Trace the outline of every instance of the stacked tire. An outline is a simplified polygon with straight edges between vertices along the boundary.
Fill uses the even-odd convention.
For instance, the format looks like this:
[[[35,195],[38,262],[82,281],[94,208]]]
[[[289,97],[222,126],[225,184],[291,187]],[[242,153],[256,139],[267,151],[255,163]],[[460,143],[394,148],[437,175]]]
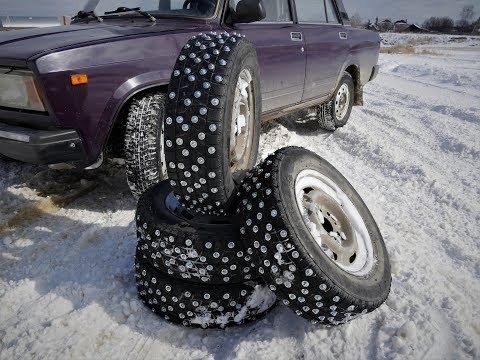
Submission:
[[[140,196],[136,216],[138,242],[135,262],[138,291],[143,302],[154,312],[175,323],[206,328],[224,327],[246,323],[264,316],[279,300],[305,319],[330,325],[342,324],[381,305],[388,296],[391,278],[387,252],[380,232],[369,210],[348,181],[328,162],[307,150],[294,147],[279,150],[253,169],[258,151],[261,109],[259,71],[254,47],[240,35],[224,33],[212,33],[195,36],[183,47],[174,68],[166,100],[164,129],[165,159],[169,179],[150,187]]]
[[[149,188],[139,199],[136,217],[138,240],[136,258],[137,287],[141,298],[148,307],[168,320],[188,326],[199,326],[205,328],[224,327],[246,323],[262,316],[275,305],[276,297],[256,274],[241,239],[238,228],[227,210],[237,187],[247,172],[255,163],[258,150],[261,107],[258,63],[254,47],[240,35],[209,33],[192,37],[183,48],[174,67],[167,95],[164,128],[164,156],[169,179]],[[244,156],[233,163],[228,155],[236,148],[230,148],[232,141],[238,138],[243,141]]]
[[[359,195],[345,177],[324,159],[306,149],[295,147],[289,147],[279,150],[248,174],[237,195],[239,200],[236,212],[244,245],[258,274],[283,303],[305,319],[330,325],[339,325],[377,308],[386,300],[390,289],[391,275],[387,251],[381,234],[372,215]]]
[[[257,319],[269,310],[276,303],[276,296],[262,283],[255,278],[237,229],[227,218],[216,220],[210,216],[197,216],[190,213],[178,202],[169,183],[165,181],[151,188],[140,197],[136,214],[137,234],[136,270],[137,284],[141,300],[156,313],[171,321],[188,326],[197,326],[205,328],[223,327],[241,324]]]

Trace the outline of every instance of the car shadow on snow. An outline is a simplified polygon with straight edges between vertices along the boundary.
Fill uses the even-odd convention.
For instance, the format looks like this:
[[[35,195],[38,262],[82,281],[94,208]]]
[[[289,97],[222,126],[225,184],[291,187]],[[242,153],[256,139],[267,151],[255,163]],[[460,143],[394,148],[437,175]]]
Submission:
[[[308,109],[303,109],[276,119],[267,123],[263,125],[262,131],[266,132],[270,130],[278,124],[283,126],[290,131],[294,132],[298,135],[305,136],[316,136],[314,137],[322,136],[327,137],[331,136],[333,132],[325,130],[319,127],[317,118],[316,117],[316,108],[310,108]]]
[[[152,313],[138,299],[135,285],[133,265],[136,242],[134,218],[135,200],[129,193],[122,170],[114,168],[111,173],[100,172],[87,174],[80,172],[76,175],[53,172],[43,169],[38,173],[32,172],[32,179],[22,180],[38,189],[46,196],[58,193],[62,186],[68,191],[75,187],[75,181],[95,183],[93,190],[58,209],[39,208],[37,216],[0,235],[0,278],[6,283],[14,284],[7,291],[12,291],[26,281],[34,281],[34,292],[30,292],[30,297],[21,297],[9,322],[21,318],[39,319],[36,327],[50,327],[55,318],[68,317],[71,313],[88,318],[102,318],[101,314],[91,315],[92,308],[98,305],[113,323],[126,326],[131,330],[133,336],[147,337],[170,347],[206,351],[217,359],[228,359],[261,341],[281,340],[294,338],[301,342],[311,326],[285,307],[278,307],[260,321],[235,328],[224,330],[191,329],[171,324]],[[89,323],[89,331],[101,333],[111,323]],[[56,302],[71,304],[65,312]],[[77,325],[69,325],[75,327],[69,332],[78,332]],[[15,344],[4,344],[7,348]]]
[[[41,218],[10,234],[13,242],[7,246],[2,243],[1,278],[7,283],[14,281],[17,287],[21,281],[33,281],[35,291],[30,298],[24,298],[18,303],[19,309],[11,313],[13,317],[42,320],[35,327],[51,327],[53,319],[65,317],[72,328],[66,330],[71,333],[82,333],[68,318],[72,313],[78,319],[105,318],[101,313],[91,313],[98,306],[108,317],[109,321],[101,320],[87,324],[90,332],[101,334],[107,327],[111,329],[112,324],[127,326],[131,332],[131,336],[154,339],[157,345],[180,349],[188,347],[190,351],[206,351],[216,359],[230,359],[236,353],[255,347],[259,342],[294,338],[301,343],[310,325],[283,306],[276,308],[263,319],[254,323],[224,330],[207,330],[186,328],[172,324],[152,313],[138,299],[135,285],[133,265],[136,240],[133,212],[129,212],[121,225],[112,226],[103,219],[94,219],[87,216],[83,219],[74,219],[62,215],[45,213]],[[57,309],[57,302],[63,304],[66,300],[70,305],[67,312],[62,313],[61,306]],[[74,207],[67,206],[66,212],[74,211]],[[14,344],[4,344],[7,348]]]

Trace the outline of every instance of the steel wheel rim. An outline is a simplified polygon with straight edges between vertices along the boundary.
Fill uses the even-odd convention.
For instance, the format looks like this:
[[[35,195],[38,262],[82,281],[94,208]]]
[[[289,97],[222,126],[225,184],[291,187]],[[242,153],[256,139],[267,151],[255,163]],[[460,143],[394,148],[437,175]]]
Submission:
[[[304,170],[298,174],[295,183],[295,194],[298,207],[305,225],[312,236],[316,244],[325,254],[328,258],[344,271],[355,276],[364,276],[372,270],[374,263],[373,247],[371,239],[365,224],[358,211],[346,194],[332,180],[315,170]]]
[[[239,75],[236,87],[232,114],[230,140],[230,164],[232,173],[234,178],[248,170],[252,148],[254,133],[254,126],[255,118],[253,88],[253,77],[248,69],[243,69]]]
[[[348,111],[350,102],[350,91],[348,85],[344,83],[339,89],[337,92],[335,100],[335,113],[338,120],[343,120],[345,117]]]

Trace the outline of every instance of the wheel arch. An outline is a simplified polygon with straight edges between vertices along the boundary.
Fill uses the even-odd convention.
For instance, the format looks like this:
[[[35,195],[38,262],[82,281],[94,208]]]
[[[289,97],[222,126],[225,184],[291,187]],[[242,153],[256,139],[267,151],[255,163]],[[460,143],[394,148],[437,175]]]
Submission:
[[[108,152],[119,157],[123,156],[123,140],[125,133],[126,120],[129,108],[133,99],[143,94],[151,92],[159,92],[166,93],[168,89],[168,81],[162,81],[157,83],[141,86],[128,92],[119,103],[116,110],[111,117],[111,125],[103,147],[103,152]]]
[[[352,77],[354,84],[354,105],[357,106],[362,106],[363,104],[363,87],[361,83],[361,77],[360,68],[358,65],[354,64],[349,64],[343,71],[349,73]],[[343,73],[339,76],[342,77]]]

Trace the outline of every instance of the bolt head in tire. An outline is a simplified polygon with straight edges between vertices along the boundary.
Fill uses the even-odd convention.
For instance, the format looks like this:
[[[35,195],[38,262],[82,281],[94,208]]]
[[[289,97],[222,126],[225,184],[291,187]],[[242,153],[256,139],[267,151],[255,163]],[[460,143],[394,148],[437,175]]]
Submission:
[[[335,168],[322,158],[305,149],[292,147],[282,149],[270,156],[247,176],[239,192],[240,201],[237,211],[242,222],[241,231],[247,251],[251,252],[259,274],[283,302],[301,316],[312,321],[335,325],[349,321],[359,315],[374,310],[386,300],[390,288],[391,276],[388,256],[382,236],[369,210],[353,187]]]
[[[251,43],[241,36],[224,33],[211,33],[193,37],[183,48],[174,67],[169,87],[167,109],[165,123],[165,153],[168,175],[175,192],[182,197],[182,202],[190,209],[207,214],[221,215],[226,213],[232,195],[246,173],[256,162],[260,132],[261,98],[259,67],[255,49]]]
[[[136,218],[139,255],[157,269],[175,278],[194,283],[214,284],[239,283],[251,280],[253,271],[250,256],[245,250],[238,228],[233,219],[228,216],[220,217],[204,215],[189,211],[179,203],[168,181],[164,181],[152,187],[140,197],[137,208]]]
[[[275,306],[276,297],[266,285],[261,285],[252,281],[247,283],[227,285],[207,285],[193,284],[176,279],[162,273],[143,260],[138,249],[135,263],[136,281],[139,295],[144,304],[155,313],[169,321],[186,326],[206,328],[222,328],[244,324],[262,317]]]

